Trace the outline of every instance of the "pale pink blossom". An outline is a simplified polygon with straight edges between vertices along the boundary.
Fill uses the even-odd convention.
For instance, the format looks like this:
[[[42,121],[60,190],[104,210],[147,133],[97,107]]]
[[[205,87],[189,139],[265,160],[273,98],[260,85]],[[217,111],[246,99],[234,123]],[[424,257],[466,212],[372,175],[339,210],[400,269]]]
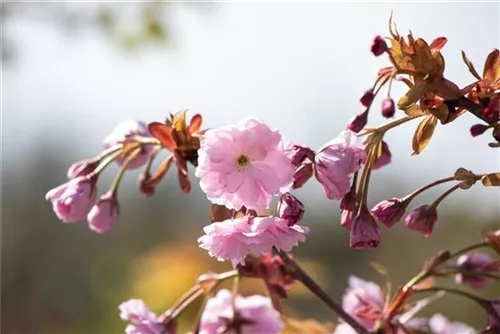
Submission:
[[[166,327],[161,324],[155,313],[153,313],[143,301],[139,299],[132,299],[119,305],[120,315],[121,319],[129,322],[125,330],[126,334],[171,334],[171,332],[167,333]]]
[[[330,199],[340,199],[349,191],[350,187],[351,178],[354,173],[359,170],[361,164],[366,158],[366,152],[360,147],[356,145],[356,137],[351,131],[343,131],[339,136],[328,143],[316,153],[314,167],[315,176],[323,188],[325,195]]]
[[[433,334],[475,334],[478,332],[471,327],[463,323],[457,322],[450,322],[447,318],[440,314],[434,314],[429,320],[428,325],[430,329]]]
[[[238,219],[229,219],[222,222],[212,223],[204,228],[205,235],[198,239],[201,248],[208,250],[210,256],[216,257],[220,261],[231,260],[233,266],[240,264],[244,264],[244,259],[248,254],[259,255],[268,253],[273,246],[280,250],[289,251],[300,242],[305,242],[305,235],[309,232],[309,228],[297,224],[290,226],[288,220],[283,219],[271,216],[265,217],[252,217],[246,216]]]
[[[374,330],[378,317],[381,317],[384,306],[384,294],[380,286],[372,282],[361,279],[355,276],[350,276],[348,282],[348,287],[343,297],[342,304],[344,310],[368,330]]]
[[[126,121],[116,125],[108,136],[103,141],[105,149],[108,149],[118,144],[123,144],[126,140],[131,139],[135,136],[146,137],[151,137],[147,126],[144,122],[138,121]],[[154,149],[152,145],[144,145],[140,152],[135,158],[131,160],[127,166],[128,169],[136,169],[145,164]],[[123,162],[127,157],[123,155],[115,160],[120,166]]]
[[[206,194],[208,199],[215,204],[224,205],[231,209],[240,210],[244,205],[247,209],[260,210],[268,209],[272,198],[288,190],[293,183],[294,167],[284,151],[281,134],[260,121],[253,119],[249,119],[235,126],[213,129],[206,132],[201,143],[196,174],[200,179],[200,187]]]
[[[88,215],[87,218],[89,224],[89,228],[93,231],[101,234],[109,232],[114,226],[119,215],[119,205],[115,197],[110,193],[106,193],[99,199],[97,203],[93,206]]]
[[[236,318],[234,317],[233,302],[233,297],[230,291],[224,289],[218,291],[217,295],[208,300],[201,318],[199,334],[217,334],[223,332],[227,334],[278,334],[285,325],[281,320],[279,312],[273,308],[270,298],[258,295],[244,297],[237,295],[234,299],[234,307],[238,315]],[[228,327],[229,330],[225,331]]]
[[[51,201],[53,206],[53,210],[58,218],[65,223],[75,223],[84,219],[90,210],[96,199],[96,189],[95,185],[96,179],[80,176],[69,181],[47,192],[46,199]]]

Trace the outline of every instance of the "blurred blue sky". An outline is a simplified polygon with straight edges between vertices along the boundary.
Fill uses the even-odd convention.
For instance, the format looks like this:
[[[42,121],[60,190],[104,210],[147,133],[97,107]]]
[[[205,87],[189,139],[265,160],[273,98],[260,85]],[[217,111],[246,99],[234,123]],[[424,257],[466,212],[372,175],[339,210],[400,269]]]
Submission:
[[[281,130],[288,140],[317,148],[343,130],[351,116],[361,110],[358,99],[362,91],[371,85],[378,69],[388,63],[387,59],[373,57],[369,51],[370,42],[375,34],[386,35],[390,11],[394,9],[394,18],[401,34],[410,30],[429,41],[438,36],[446,36],[449,40],[443,51],[446,61],[446,76],[463,87],[473,81],[460,57],[462,48],[480,71],[488,51],[500,47],[499,28],[500,4],[496,3],[214,3],[207,10],[197,11],[194,4],[172,3],[166,11],[172,41],[167,48],[146,46],[130,54],[119,48],[97,29],[66,31],[50,20],[36,20],[18,10],[4,25],[4,34],[14,41],[17,51],[16,58],[3,66],[3,105],[2,146],[4,157],[4,175],[18,175],[29,162],[31,152],[41,147],[66,154],[68,166],[76,159],[96,154],[101,148],[101,140],[118,121],[130,119],[160,121],[170,112],[189,107],[192,113],[203,113],[208,127],[233,123],[246,116],[260,117]],[[401,195],[434,179],[451,175],[457,167],[465,167],[477,172],[498,170],[500,159],[499,151],[487,148],[488,136],[470,137],[467,129],[478,120],[466,114],[451,126],[439,126],[430,144],[421,156],[410,158],[412,133],[417,124],[410,124],[389,134],[387,138],[394,156],[394,164],[375,174],[374,189],[383,189],[385,180],[391,176],[401,183]],[[454,194],[447,202],[450,207],[468,201],[470,206],[481,204],[483,215],[499,214],[498,190],[477,188],[467,192]],[[65,3],[66,11],[93,11],[101,4]],[[375,107],[369,121],[372,126],[383,121]],[[392,93],[396,98],[403,93],[403,86],[395,86]],[[315,184],[314,189],[312,196],[323,196]]]

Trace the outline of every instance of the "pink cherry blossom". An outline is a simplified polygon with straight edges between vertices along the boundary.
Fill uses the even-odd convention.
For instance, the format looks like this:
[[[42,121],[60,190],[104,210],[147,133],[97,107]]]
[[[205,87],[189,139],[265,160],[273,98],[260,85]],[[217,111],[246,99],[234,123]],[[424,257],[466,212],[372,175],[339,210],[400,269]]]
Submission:
[[[316,153],[315,162],[315,176],[322,186],[325,194],[330,199],[340,199],[349,191],[352,174],[359,170],[361,164],[366,158],[366,152],[360,147],[356,146],[356,137],[351,131],[343,131],[339,136],[328,143]]]
[[[120,315],[121,319],[124,320],[129,321],[129,325],[125,329],[126,334],[174,334],[172,333],[167,333],[165,326],[161,324],[157,317],[142,300],[136,299],[132,299],[119,305]]]
[[[80,176],[69,181],[47,192],[46,199],[51,201],[53,206],[53,210],[59,219],[66,223],[75,223],[84,219],[95,201],[96,195],[95,178],[91,178]]]
[[[260,121],[250,118],[239,125],[209,130],[205,133],[199,152],[198,165],[196,172],[196,176],[200,177],[200,185],[209,200],[215,204],[224,205],[231,209],[240,210],[243,206],[257,211],[267,209],[273,197],[287,191],[291,186],[293,182],[294,167],[284,151],[281,134]]]
[[[270,298],[258,295],[244,297],[237,295],[234,299],[234,306],[238,315],[235,320],[232,301],[233,301],[232,295],[230,291],[224,289],[218,291],[217,295],[209,299],[206,304],[200,323],[200,334],[216,334],[221,333],[234,334],[238,333],[245,334],[278,334],[284,326],[283,322],[281,321],[279,312],[273,308]],[[224,332],[228,327],[230,330]]]
[[[119,205],[115,197],[109,193],[105,193],[99,200],[92,208],[89,213],[87,217],[89,224],[89,228],[93,231],[101,234],[109,232],[114,226],[119,215]]]
[[[355,276],[350,276],[348,282],[348,287],[343,297],[342,305],[344,310],[368,330],[373,330],[376,324],[377,318],[377,314],[381,316],[384,306],[384,294],[381,288],[375,283],[361,279]]]
[[[147,137],[151,137],[147,126],[144,122],[138,121],[126,121],[116,125],[108,136],[103,140],[105,149],[111,148],[113,146],[124,143],[126,140],[136,136]],[[128,169],[136,169],[145,164],[153,150],[154,149],[152,145],[143,146],[141,151],[135,158],[131,160],[127,166]],[[127,157],[122,155],[117,159],[115,160],[120,166]]]
[[[222,222],[212,223],[204,228],[205,235],[198,239],[201,248],[208,250],[210,256],[216,257],[220,261],[231,260],[233,266],[240,264],[244,264],[244,259],[248,254],[259,255],[268,253],[273,246],[280,250],[289,251],[300,242],[305,242],[305,234],[309,233],[309,228],[295,224],[290,227],[287,220],[271,216],[265,217],[252,217],[246,216],[238,219],[229,219]]]

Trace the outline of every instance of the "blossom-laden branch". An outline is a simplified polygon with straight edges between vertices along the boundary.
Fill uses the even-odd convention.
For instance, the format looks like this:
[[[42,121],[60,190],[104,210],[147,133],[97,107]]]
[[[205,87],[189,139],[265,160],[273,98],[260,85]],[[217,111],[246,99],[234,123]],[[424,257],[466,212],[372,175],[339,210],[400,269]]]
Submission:
[[[450,323],[444,316],[436,315],[430,319],[413,318],[417,312],[435,299],[437,295],[415,301],[415,292],[455,293],[477,301],[488,313],[487,333],[500,333],[500,301],[483,299],[461,290],[435,287],[430,279],[434,277],[453,277],[456,284],[464,284],[473,289],[482,289],[499,278],[500,260],[476,249],[487,246],[500,254],[500,231],[494,231],[487,234],[482,242],[453,253],[442,251],[426,263],[421,271],[391,295],[390,290],[384,291],[376,284],[351,276],[341,304],[334,301],[291,257],[290,252],[307,238],[310,228],[301,224],[307,206],[291,192],[313,179],[318,181],[327,199],[340,201],[340,224],[349,231],[349,246],[354,249],[377,248],[380,243],[379,225],[391,227],[403,219],[408,228],[429,237],[434,231],[440,204],[455,192],[480,184],[485,187],[500,187],[500,172],[477,173],[459,167],[453,175],[433,181],[404,196],[390,198],[369,209],[370,183],[376,171],[389,165],[392,159],[389,144],[384,140],[385,134],[416,119],[420,119],[412,140],[413,155],[421,154],[428,145],[439,123],[450,124],[467,111],[484,121],[471,127],[471,135],[475,137],[491,129],[494,142],[489,143],[489,147],[500,147],[500,51],[494,50],[487,56],[481,76],[463,52],[461,57],[475,81],[462,89],[444,76],[445,63],[441,50],[447,42],[446,37],[438,37],[430,43],[410,33],[406,39],[399,34],[391,18],[388,38],[376,37],[370,49],[375,56],[387,55],[392,66],[380,69],[374,83],[361,97],[362,112],[354,116],[344,131],[317,150],[298,144],[288,144],[279,131],[258,119],[249,118],[237,124],[206,130],[201,130],[202,116],[196,113],[187,123],[187,109],[172,115],[164,122],[145,123],[134,121],[121,123],[104,139],[104,151],[93,158],[76,162],[68,170],[66,183],[49,191],[45,197],[51,201],[56,216],[65,223],[76,223],[87,218],[91,231],[108,234],[114,227],[120,213],[118,199],[119,187],[127,171],[143,167],[139,180],[139,191],[150,197],[174,163],[180,188],[186,194],[192,189],[188,166],[193,166],[201,188],[212,205],[209,221],[197,243],[220,261],[230,261],[235,270],[221,274],[206,274],[166,312],[157,316],[140,300],[131,300],[120,305],[121,318],[129,322],[126,333],[157,334],[177,334],[177,321],[188,305],[203,297],[203,304],[192,327],[192,333],[212,334],[231,333],[258,334],[277,334],[284,328],[282,303],[295,281],[299,281],[339,316],[341,321],[334,333],[409,333],[425,331],[441,334],[437,328],[462,326],[463,333],[475,332],[465,325]],[[239,279],[243,277],[259,278],[265,283],[270,297],[257,296],[245,297],[238,295]],[[97,198],[97,179],[112,162],[121,166],[110,189]],[[401,117],[375,128],[367,127],[369,112],[374,110],[374,101],[384,91],[380,111],[386,119],[404,113]],[[413,200],[425,191],[446,184],[451,184],[433,202],[419,206],[406,213]],[[396,102],[391,95],[392,85],[402,82],[409,90]],[[218,290],[219,282],[235,279],[233,291]],[[170,154],[152,171],[153,163],[164,149]],[[276,210],[271,209],[274,198],[280,198]]]

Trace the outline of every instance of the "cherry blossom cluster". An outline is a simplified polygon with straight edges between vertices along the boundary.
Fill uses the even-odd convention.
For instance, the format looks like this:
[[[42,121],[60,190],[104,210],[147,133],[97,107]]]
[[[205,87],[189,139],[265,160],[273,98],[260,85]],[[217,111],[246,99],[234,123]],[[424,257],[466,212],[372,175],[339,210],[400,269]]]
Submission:
[[[390,37],[375,36],[370,50],[375,56],[388,55],[390,65],[379,70],[373,86],[365,91],[359,100],[364,110],[353,117],[344,130],[317,149],[285,140],[279,131],[260,119],[248,118],[236,124],[202,130],[202,116],[196,113],[187,123],[185,109],[171,116],[164,123],[131,121],[118,124],[104,140],[103,150],[98,156],[74,163],[68,170],[67,182],[49,191],[45,197],[51,201],[56,216],[64,223],[76,223],[86,219],[92,231],[102,234],[112,231],[119,217],[118,190],[125,172],[144,167],[138,179],[138,189],[144,196],[152,196],[171,166],[175,165],[180,188],[186,194],[192,188],[189,166],[193,168],[201,189],[212,204],[210,221],[196,237],[199,247],[218,260],[230,262],[234,270],[219,274],[209,273],[201,276],[191,289],[166,311],[158,315],[152,312],[142,300],[132,299],[119,306],[121,319],[127,321],[126,334],[175,334],[179,332],[177,324],[183,310],[198,298],[204,298],[203,307],[190,332],[205,334],[237,333],[250,334],[276,334],[282,332],[290,319],[281,305],[296,282],[300,282],[337,314],[340,319],[333,333],[379,333],[398,334],[427,333],[442,334],[449,333],[466,334],[479,332],[465,324],[450,321],[443,315],[437,314],[427,319],[415,316],[421,309],[447,293],[470,299],[485,310],[488,319],[481,333],[500,333],[500,298],[486,299],[463,290],[436,285],[434,277],[452,278],[456,284],[475,290],[483,289],[500,278],[500,260],[490,253],[500,254],[500,230],[485,233],[481,241],[454,252],[445,250],[431,257],[417,274],[394,292],[354,276],[350,277],[342,303],[335,302],[298,264],[290,252],[305,241],[310,229],[300,223],[305,214],[305,204],[292,193],[311,180],[319,183],[327,199],[338,202],[340,210],[339,224],[349,232],[349,246],[354,249],[373,249],[381,244],[379,227],[391,228],[403,219],[408,229],[430,237],[435,229],[440,203],[456,191],[469,189],[477,184],[487,187],[500,187],[500,172],[477,173],[462,167],[445,177],[426,184],[410,193],[388,199],[369,207],[369,186],[375,171],[390,166],[392,155],[384,134],[406,123],[421,118],[412,141],[413,155],[419,155],[429,143],[438,123],[449,124],[465,113],[472,114],[483,122],[472,126],[471,133],[474,137],[491,128],[494,140],[489,147],[500,148],[500,53],[496,49],[488,55],[481,77],[463,52],[462,57],[475,81],[462,89],[444,76],[444,59],[440,51],[448,40],[440,36],[429,43],[410,34],[405,40],[390,22]],[[243,278],[257,278],[265,283],[269,296],[242,296],[238,294],[238,281]],[[387,118],[401,116],[377,127],[367,127],[368,117],[380,92],[385,86],[388,92],[379,105],[382,115]],[[110,188],[98,197],[97,184],[102,171],[114,162],[120,168]],[[430,188],[452,184],[431,203],[411,208],[412,200]],[[395,102],[391,95],[392,82],[400,82],[408,87],[407,93]],[[153,170],[153,163],[161,149],[170,154]],[[221,283],[231,278],[235,282],[233,291],[218,288]],[[294,319],[295,324],[308,334],[309,323]],[[387,270],[377,264],[376,270],[387,277]]]

